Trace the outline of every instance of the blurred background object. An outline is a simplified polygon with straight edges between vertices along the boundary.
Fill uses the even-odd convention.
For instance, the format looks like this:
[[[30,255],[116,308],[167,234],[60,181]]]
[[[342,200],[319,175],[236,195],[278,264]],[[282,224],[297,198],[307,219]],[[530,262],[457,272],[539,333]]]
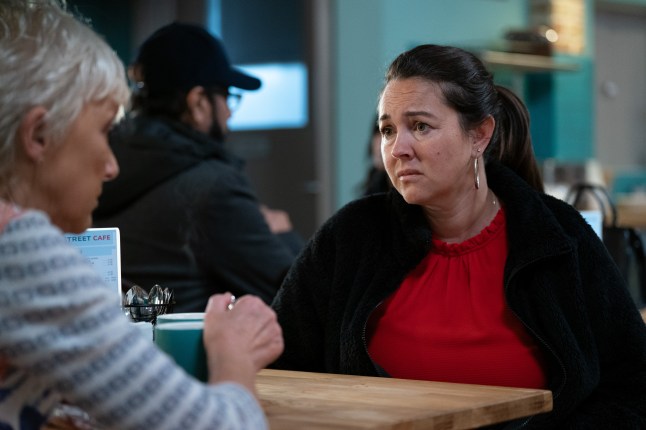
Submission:
[[[504,37],[507,47],[507,51],[511,52],[547,56],[552,55],[553,45],[558,39],[558,33],[550,27],[545,25],[542,25],[537,27],[528,29],[510,29],[505,32]]]

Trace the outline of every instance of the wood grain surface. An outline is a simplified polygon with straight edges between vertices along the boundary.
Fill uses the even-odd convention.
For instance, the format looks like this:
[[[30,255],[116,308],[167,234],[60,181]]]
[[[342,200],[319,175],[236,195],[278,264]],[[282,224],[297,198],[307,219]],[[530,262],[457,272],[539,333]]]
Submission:
[[[261,403],[267,415],[272,430],[365,429],[395,429],[399,430],[416,429],[468,429],[549,411],[553,408],[551,391],[462,384],[344,375],[272,370],[265,369],[258,374],[256,386]]]

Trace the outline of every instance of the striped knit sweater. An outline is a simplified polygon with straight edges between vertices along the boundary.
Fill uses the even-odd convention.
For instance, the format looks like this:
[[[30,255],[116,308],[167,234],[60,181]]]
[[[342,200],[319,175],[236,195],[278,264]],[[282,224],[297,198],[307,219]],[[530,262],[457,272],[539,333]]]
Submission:
[[[122,312],[114,291],[104,284],[89,262],[74,248],[69,245],[61,231],[52,225],[44,213],[33,211],[22,211],[0,200],[0,429],[38,429],[57,402],[63,399],[87,411],[103,428],[130,429],[263,429],[267,426],[262,410],[251,393],[239,385],[230,383],[211,385],[202,384],[187,375],[130,324]]]

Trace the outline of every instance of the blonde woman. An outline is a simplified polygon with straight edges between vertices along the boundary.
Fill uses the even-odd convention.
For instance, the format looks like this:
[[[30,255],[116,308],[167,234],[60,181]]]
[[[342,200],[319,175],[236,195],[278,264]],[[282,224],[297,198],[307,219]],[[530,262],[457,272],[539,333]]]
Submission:
[[[105,285],[82,255],[68,245],[63,232],[79,233],[88,228],[104,182],[115,178],[120,170],[106,138],[120,109],[129,98],[123,65],[100,37],[52,1],[1,1],[0,8],[0,429],[39,429],[56,405],[65,400],[88,412],[101,428],[128,429],[171,429],[266,428],[266,420],[254,394],[255,373],[276,358],[282,350],[282,336],[273,311],[254,296],[242,297],[229,312],[230,294],[213,295],[206,310],[204,340],[208,356],[209,384],[203,384],[187,375],[125,320],[113,290]]]

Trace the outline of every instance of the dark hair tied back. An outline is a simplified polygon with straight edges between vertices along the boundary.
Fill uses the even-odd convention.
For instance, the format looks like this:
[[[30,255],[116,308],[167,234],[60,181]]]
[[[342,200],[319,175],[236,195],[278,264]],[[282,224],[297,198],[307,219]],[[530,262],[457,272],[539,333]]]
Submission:
[[[496,159],[512,169],[534,188],[540,191],[544,191],[542,177],[535,158],[531,139],[529,114],[523,102],[510,90],[501,86],[496,86],[500,105],[496,117],[496,125],[492,141],[485,154],[488,159]]]

